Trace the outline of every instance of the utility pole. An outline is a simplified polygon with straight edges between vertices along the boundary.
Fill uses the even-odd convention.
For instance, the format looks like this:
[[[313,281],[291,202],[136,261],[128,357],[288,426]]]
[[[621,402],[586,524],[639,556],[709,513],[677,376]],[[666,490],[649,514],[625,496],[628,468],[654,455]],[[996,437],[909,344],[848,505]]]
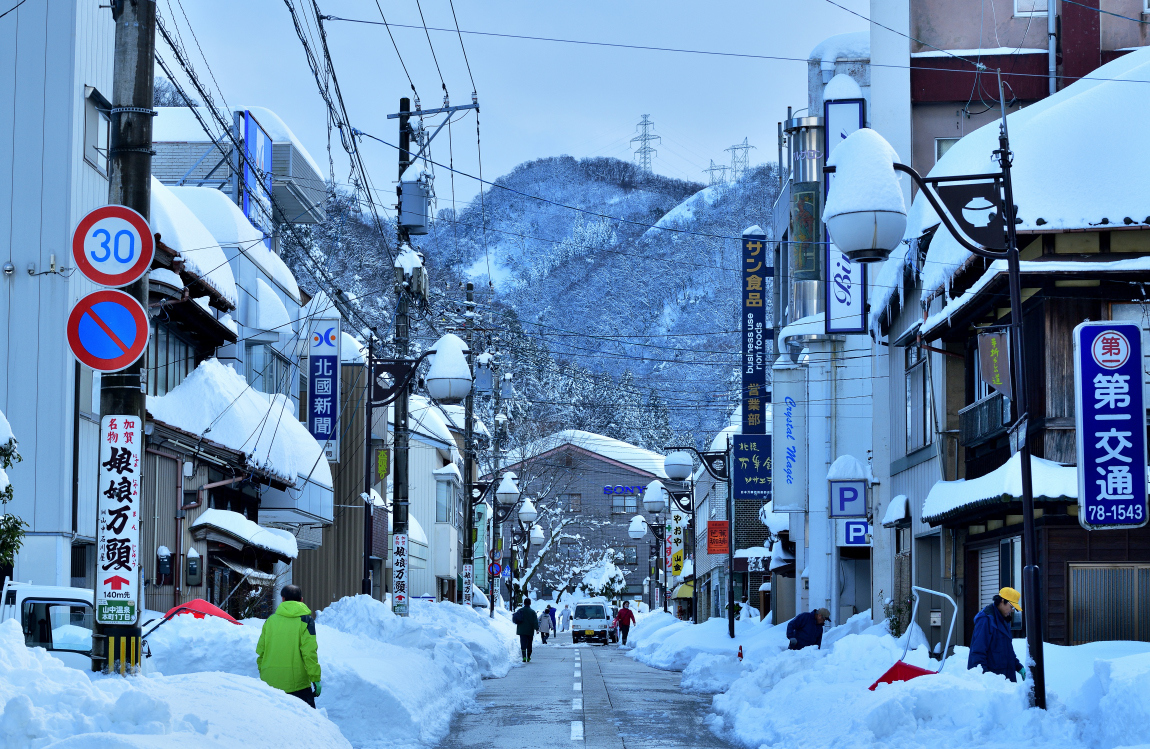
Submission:
[[[394,417],[393,526],[395,535],[408,534],[409,473],[409,449],[408,416],[410,383],[405,384],[394,404]],[[395,319],[395,355],[397,359],[406,359],[409,355],[410,316],[408,291],[400,281],[397,285],[397,305]],[[402,178],[410,163],[410,136],[409,123],[410,99],[401,98],[399,124],[399,156],[397,194],[397,206],[402,204]],[[409,236],[400,219],[401,212],[397,210],[397,245],[401,246],[408,242]],[[408,616],[408,606],[404,606],[397,614],[401,616]]]
[[[724,150],[731,153],[731,162],[732,182],[736,181],[743,176],[749,170],[749,150],[756,148],[748,143],[749,138],[745,138],[743,143],[734,145]]]
[[[701,171],[709,173],[709,187],[726,183],[726,172],[728,167],[725,165],[716,165],[713,160],[710,160],[710,168]]]
[[[474,386],[465,398],[464,417],[464,497],[464,547],[461,551],[464,565],[472,565],[472,580],[474,575],[474,542],[473,537],[475,502],[472,493],[474,485],[474,431],[473,427],[474,415]],[[474,355],[473,351],[474,311],[474,284],[467,281],[466,292],[465,332],[469,364],[473,369]],[[472,601],[472,590],[463,590],[462,601],[469,605]],[[468,575],[463,574],[464,584],[468,585]]]
[[[367,370],[365,402],[365,419],[366,423],[364,448],[365,452],[364,499],[363,568],[362,593],[370,596],[372,592],[372,576],[371,555],[373,543],[373,510],[374,506],[371,495],[373,481],[372,440],[373,418],[373,386],[375,381],[374,360],[374,335],[369,333],[367,349]]]
[[[109,204],[123,205],[135,210],[147,220],[150,216],[150,189],[152,149],[154,63],[156,22],[154,0],[112,1],[111,6],[116,26],[109,153]],[[129,624],[103,625],[93,621],[92,671],[139,673],[142,606],[136,605],[136,622]],[[101,379],[100,415],[133,415],[143,425],[146,415],[146,357],[115,373],[105,373]],[[148,309],[149,279],[146,274],[137,281],[121,289]],[[96,593],[98,598],[101,570],[97,568]],[[132,549],[138,560],[141,551]]]
[[[728,518],[728,547],[727,554],[728,576],[728,617],[729,635],[732,640],[735,636],[735,626],[736,614],[734,596],[734,554],[735,532],[735,515],[734,508],[733,475],[728,475],[727,486],[727,505],[726,510]],[[728,435],[726,452],[729,466],[732,452],[732,448],[730,435]]]
[[[657,154],[657,150],[652,148],[650,144],[661,141],[661,137],[653,133],[654,123],[649,120],[649,114],[644,114],[636,127],[641,133],[630,140],[632,144],[638,142],[639,146],[634,153],[642,170],[649,173],[652,171],[652,157]]]

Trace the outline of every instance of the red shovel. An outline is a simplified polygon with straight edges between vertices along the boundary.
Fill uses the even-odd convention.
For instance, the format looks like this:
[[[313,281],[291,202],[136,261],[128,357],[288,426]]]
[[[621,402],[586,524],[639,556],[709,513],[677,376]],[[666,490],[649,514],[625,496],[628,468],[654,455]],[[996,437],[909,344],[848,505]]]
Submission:
[[[869,691],[874,691],[878,685],[906,681],[925,675],[933,675],[941,672],[946,660],[957,616],[957,605],[951,597],[943,593],[922,588],[914,585],[911,592],[914,597],[914,604],[910,621],[912,626],[915,620],[919,601],[918,591],[942,597],[949,601],[954,609],[946,646],[943,651],[941,662],[937,671],[933,671],[906,663],[905,658],[909,648],[911,633],[908,629],[906,643],[903,656],[874,683],[869,687]]]

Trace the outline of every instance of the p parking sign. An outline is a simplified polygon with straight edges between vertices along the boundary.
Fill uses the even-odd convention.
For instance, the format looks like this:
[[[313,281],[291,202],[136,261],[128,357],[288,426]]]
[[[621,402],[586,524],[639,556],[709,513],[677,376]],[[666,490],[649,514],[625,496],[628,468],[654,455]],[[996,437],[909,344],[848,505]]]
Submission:
[[[829,516],[836,518],[865,518],[867,509],[866,496],[866,480],[830,480],[829,484],[830,492],[830,509]]]
[[[1076,433],[1077,443],[1079,522],[1087,530],[1143,527],[1147,524],[1147,452],[1143,395],[1144,373],[1140,326],[1132,323],[1104,321],[1080,323],[1073,331],[1075,360]]]

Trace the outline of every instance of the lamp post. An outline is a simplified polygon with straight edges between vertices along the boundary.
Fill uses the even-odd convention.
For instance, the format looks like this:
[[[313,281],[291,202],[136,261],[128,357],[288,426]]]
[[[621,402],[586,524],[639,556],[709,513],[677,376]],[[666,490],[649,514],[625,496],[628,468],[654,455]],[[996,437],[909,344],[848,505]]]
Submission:
[[[406,321],[401,327],[405,335],[397,337],[397,348],[400,358],[390,359],[370,358],[369,399],[373,408],[395,403],[395,449],[393,492],[394,534],[406,534],[408,522],[408,471],[409,467],[408,436],[408,396],[417,371],[424,358],[433,357],[425,382],[428,394],[434,400],[445,403],[456,403],[466,397],[471,388],[472,378],[466,356],[470,353],[462,340],[453,334],[442,336],[432,348],[414,359],[407,359]],[[409,269],[396,265],[397,291],[404,300],[411,294],[422,294],[421,287],[426,287],[426,274],[420,264]],[[393,578],[393,607],[399,616],[408,616],[406,581],[398,581]],[[365,530],[365,554],[370,553],[370,544]],[[397,582],[403,582],[403,590],[398,589]],[[396,594],[402,594],[403,598],[398,601]],[[393,559],[393,577],[396,567]],[[405,252],[415,253],[408,247]],[[365,578],[364,587],[370,584]]]
[[[827,228],[835,245],[852,260],[871,262],[884,260],[901,241],[905,228],[905,212],[901,219],[903,229],[898,230],[899,217],[886,206],[881,210],[832,213],[836,187],[844,191],[866,179],[871,187],[863,194],[879,193],[892,182],[897,186],[897,171],[908,174],[920,189],[948,231],[965,248],[979,257],[1007,260],[1011,318],[1010,329],[1016,400],[1016,422],[1011,431],[1016,432],[1020,462],[1024,539],[1023,593],[1028,649],[1034,661],[1035,705],[1045,710],[1046,703],[1041,616],[1042,601],[1035,529],[1031,456],[1027,435],[1029,396],[1024,347],[1019,256],[1016,233],[1016,213],[1011,176],[1012,154],[1010,150],[1006,112],[1003,104],[998,148],[992,152],[1001,167],[998,172],[942,177],[922,177],[912,168],[892,160],[883,180],[874,181],[876,175],[857,168],[869,159],[851,158],[850,150],[836,162],[824,170],[837,175],[827,199]],[[997,208],[986,226],[974,226],[963,214],[963,208],[976,198],[988,201]],[[843,147],[857,135],[886,144],[875,131],[861,130],[852,135],[837,148],[833,157],[839,157]],[[999,71],[1000,104],[1003,100],[1003,87]],[[850,201],[859,201],[857,192]]]
[[[728,543],[727,547],[728,589],[728,633],[731,638],[735,638],[734,577],[733,559],[734,531],[733,488],[730,480],[729,459],[730,442],[728,440],[728,451],[701,452],[692,446],[670,446],[665,449],[671,451],[664,459],[664,469],[670,479],[678,481],[689,481],[693,474],[694,466],[691,454],[697,456],[707,473],[717,482],[725,482],[727,487]],[[671,492],[669,494],[679,507],[690,515],[691,521],[693,543],[697,544],[693,500],[694,485],[690,481],[688,492],[681,496]],[[697,595],[693,592],[694,623],[698,623],[697,612]]]
[[[539,515],[530,498],[524,498],[520,505],[521,492],[512,474],[505,472],[495,492],[495,500],[494,515],[496,524],[500,526],[506,522],[518,505],[518,528],[512,527],[511,531],[512,563],[511,604],[513,609],[516,604],[514,583],[515,577],[514,573],[515,551],[522,548],[525,555],[529,552],[531,543],[543,543],[543,532],[541,527],[534,524]]]

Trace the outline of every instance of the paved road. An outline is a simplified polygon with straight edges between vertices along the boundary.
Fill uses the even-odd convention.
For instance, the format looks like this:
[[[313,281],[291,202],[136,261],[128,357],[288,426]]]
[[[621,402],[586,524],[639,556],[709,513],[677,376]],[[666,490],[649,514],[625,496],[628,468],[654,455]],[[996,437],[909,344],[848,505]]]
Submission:
[[[581,645],[572,647],[569,633],[553,638],[545,647],[537,639],[531,664],[518,664],[505,679],[486,680],[477,697],[478,711],[456,717],[450,734],[440,746],[447,749],[507,747],[514,749],[568,744],[597,749],[654,749],[727,747],[703,723],[711,698],[684,694],[679,690],[680,674],[649,668],[626,656],[617,646]]]

